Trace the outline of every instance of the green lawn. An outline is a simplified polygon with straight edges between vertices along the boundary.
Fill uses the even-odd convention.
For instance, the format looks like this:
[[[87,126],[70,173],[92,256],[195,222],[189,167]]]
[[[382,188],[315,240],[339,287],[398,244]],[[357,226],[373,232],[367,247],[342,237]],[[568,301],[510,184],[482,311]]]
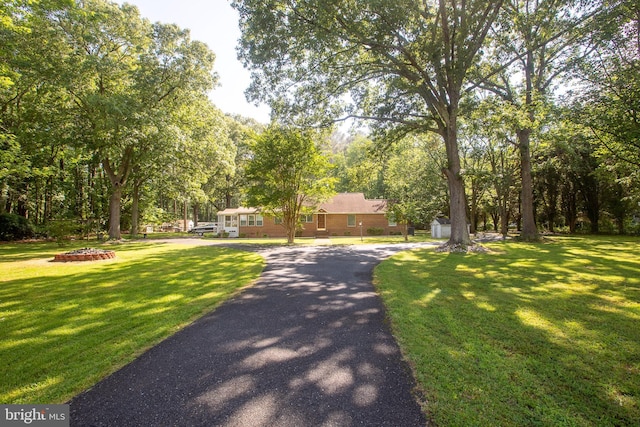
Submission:
[[[131,243],[101,246],[92,241],[92,246],[116,250],[116,259],[92,262],[58,263],[50,262],[54,254],[87,245],[81,242],[62,249],[52,244],[0,244],[0,399],[0,403],[62,403],[130,361],[147,349],[215,307],[257,279],[264,266],[264,260],[257,254],[218,247],[167,244]]]
[[[381,236],[346,236],[331,236],[328,238],[296,237],[294,245],[349,245],[372,244],[391,244],[404,243],[404,237],[399,235],[390,236],[385,235]],[[223,239],[205,236],[204,239],[214,242],[248,245],[267,246],[287,245],[287,238],[231,238]],[[422,233],[415,236],[409,236],[408,243],[427,242],[436,240],[438,239],[431,239],[430,234]]]
[[[375,274],[376,285],[385,301],[394,332],[413,368],[424,398],[424,408],[430,419],[440,426],[637,426],[640,422],[640,240],[636,238],[594,237],[554,237],[545,243],[533,244],[498,242],[485,245],[493,251],[485,254],[449,254],[427,249],[401,253],[379,265]]]

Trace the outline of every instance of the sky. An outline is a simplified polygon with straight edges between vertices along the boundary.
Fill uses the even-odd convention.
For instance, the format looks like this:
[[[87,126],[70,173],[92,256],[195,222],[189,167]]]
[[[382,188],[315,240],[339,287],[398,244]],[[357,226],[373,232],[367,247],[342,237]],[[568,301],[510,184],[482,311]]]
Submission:
[[[128,3],[137,6],[142,16],[153,22],[176,24],[180,27],[191,31],[191,38],[206,43],[216,56],[214,70],[219,76],[219,86],[211,92],[210,97],[214,104],[225,113],[239,114],[246,117],[251,117],[262,123],[268,123],[270,109],[264,105],[257,107],[247,102],[243,93],[250,83],[250,75],[237,58],[235,47],[241,34],[238,27],[238,14],[230,5],[230,0],[116,0],[117,4]]]

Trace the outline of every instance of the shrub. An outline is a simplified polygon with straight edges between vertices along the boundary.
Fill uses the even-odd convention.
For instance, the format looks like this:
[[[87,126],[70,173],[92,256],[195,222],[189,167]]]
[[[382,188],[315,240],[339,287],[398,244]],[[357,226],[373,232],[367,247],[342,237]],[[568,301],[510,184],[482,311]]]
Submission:
[[[61,245],[75,237],[82,236],[83,232],[82,225],[73,220],[54,220],[47,224],[46,229],[47,236],[54,238],[57,243]]]
[[[369,227],[371,228],[367,228],[367,234],[373,236],[378,236],[383,235],[384,231],[384,229],[380,227]]]
[[[0,214],[0,240],[7,241],[19,240],[33,237],[34,233],[34,228],[28,219],[19,215],[7,213]]]

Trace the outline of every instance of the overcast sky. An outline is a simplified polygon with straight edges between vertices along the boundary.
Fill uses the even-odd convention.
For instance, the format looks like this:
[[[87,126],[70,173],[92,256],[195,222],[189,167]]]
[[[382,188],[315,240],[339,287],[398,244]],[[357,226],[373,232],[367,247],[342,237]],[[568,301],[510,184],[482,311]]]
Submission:
[[[245,70],[237,59],[235,48],[240,35],[237,12],[230,7],[230,0],[115,0],[117,4],[129,3],[137,6],[142,16],[153,22],[172,23],[176,24],[180,27],[190,29],[192,38],[206,43],[216,56],[214,70],[218,73],[220,86],[211,93],[210,97],[215,105],[226,113],[234,113],[253,118],[263,123],[269,123],[269,108],[265,106],[257,107],[247,102],[244,93],[250,82],[249,72]]]

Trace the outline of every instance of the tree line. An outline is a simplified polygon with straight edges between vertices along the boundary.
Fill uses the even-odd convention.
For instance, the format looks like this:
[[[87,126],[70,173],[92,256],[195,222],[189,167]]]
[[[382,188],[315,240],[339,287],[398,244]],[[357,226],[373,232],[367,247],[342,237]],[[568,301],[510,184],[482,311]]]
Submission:
[[[366,133],[346,137],[337,132],[316,132],[310,138],[333,166],[320,162],[335,191],[363,191],[368,198],[384,197],[393,201],[393,214],[402,221],[426,226],[436,215],[450,215],[455,227],[451,243],[468,244],[467,222],[472,231],[490,229],[506,233],[510,226],[518,228],[525,239],[535,239],[541,230],[634,232],[638,229],[640,193],[640,129],[637,116],[640,105],[640,9],[632,3],[589,1],[399,1],[327,2],[319,0],[265,2],[249,0],[232,2],[242,18],[241,57],[253,72],[252,99],[268,102],[281,129],[278,133],[247,118],[224,116],[206,96],[217,83],[213,52],[178,26],[148,22],[134,6],[101,0],[13,0],[0,4],[0,211],[16,214],[47,230],[64,219],[79,220],[120,239],[121,227],[136,235],[141,224],[168,222],[177,218],[214,219],[216,211],[252,200],[251,185],[264,185],[267,176],[252,161],[267,142],[298,134],[291,128],[325,127],[351,118],[367,123]]]
[[[253,99],[269,103],[280,116],[297,125],[315,126],[350,119],[367,120],[377,139],[392,143],[408,135],[436,134],[447,157],[440,172],[446,179],[452,229],[451,246],[470,244],[467,221],[477,226],[482,182],[492,181],[495,208],[504,224],[516,216],[523,240],[537,240],[541,219],[551,227],[555,226],[557,205],[564,202],[570,229],[576,224],[577,202],[559,196],[561,190],[583,198],[593,232],[599,228],[600,200],[602,179],[613,184],[620,197],[617,208],[626,210],[626,219],[637,201],[639,12],[637,2],[587,0],[415,1],[361,1],[343,2],[276,0],[234,0],[233,5],[239,11],[242,30],[241,53],[245,65],[253,71],[253,82],[249,92]],[[559,138],[550,142],[561,148],[560,136],[569,150],[561,162],[573,161],[574,170],[561,170],[575,178],[573,190],[559,188],[568,181],[543,184],[549,177],[540,172],[541,179],[534,182],[534,168],[550,154],[534,151],[547,146],[554,132]],[[464,162],[483,162],[490,173],[473,177]],[[410,213],[414,208],[408,203],[398,209]],[[542,210],[547,210],[545,218],[538,218]],[[618,214],[619,229],[625,223]]]
[[[215,55],[204,43],[191,39],[189,31],[173,25],[150,22],[140,16],[136,7],[102,0],[72,1],[15,1],[2,2],[0,9],[0,125],[1,165],[0,174],[0,212],[10,212],[29,218],[34,224],[45,224],[58,219],[82,219],[107,229],[110,238],[120,239],[123,207],[126,212],[126,228],[137,234],[141,210],[153,217],[152,210],[165,206],[179,212],[185,203],[197,203],[207,198],[207,194],[222,188],[232,179],[236,146],[232,140],[239,123],[221,113],[206,96],[218,81],[213,69]]]

